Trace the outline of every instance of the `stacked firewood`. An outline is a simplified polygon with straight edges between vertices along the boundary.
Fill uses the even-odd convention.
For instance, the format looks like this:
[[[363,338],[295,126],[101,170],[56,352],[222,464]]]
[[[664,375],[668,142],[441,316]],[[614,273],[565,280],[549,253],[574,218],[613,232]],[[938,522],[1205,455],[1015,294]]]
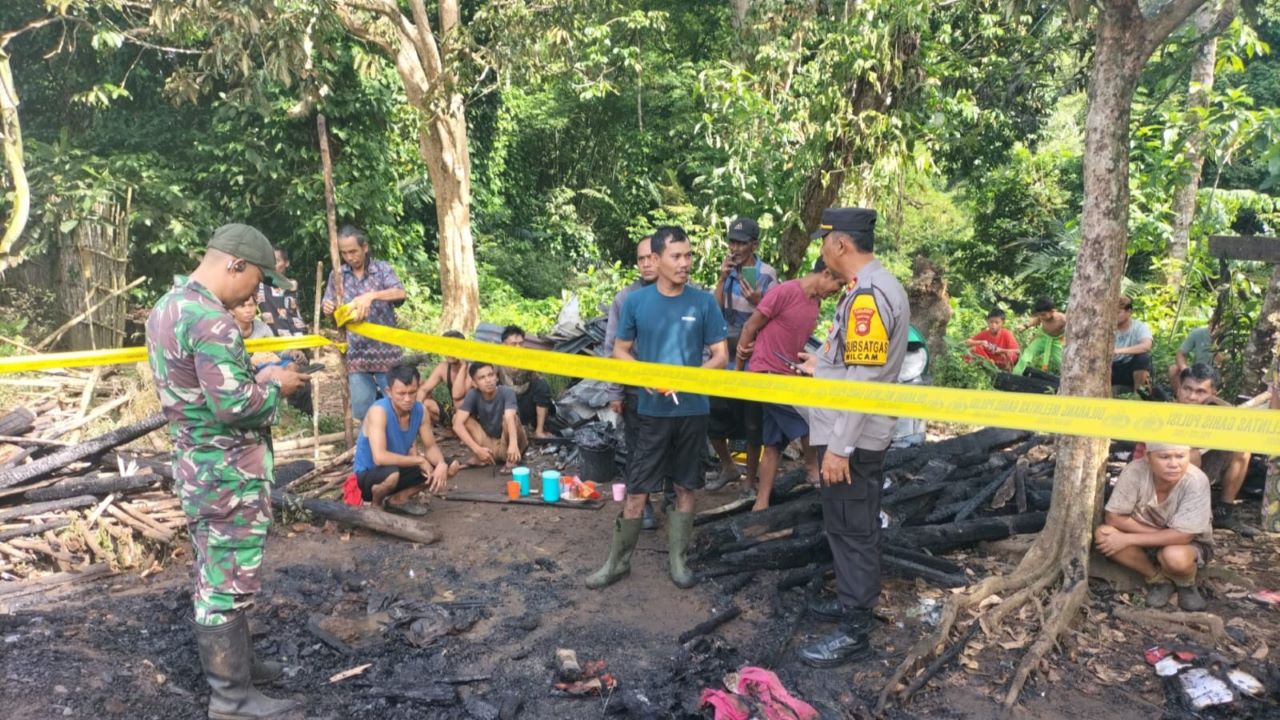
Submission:
[[[964,567],[938,555],[984,541],[1000,540],[1016,534],[1037,532],[1043,527],[1051,496],[1053,468],[1050,439],[1021,431],[990,428],[919,447],[891,450],[886,459],[886,484],[882,494],[883,560],[887,572],[920,579],[952,588],[969,583]],[[750,499],[700,513],[696,555],[705,577],[729,576],[761,569],[804,568],[790,583],[800,584],[830,569],[830,554],[822,528],[822,507],[817,493],[803,481],[803,469],[779,477],[768,510],[749,514]]]

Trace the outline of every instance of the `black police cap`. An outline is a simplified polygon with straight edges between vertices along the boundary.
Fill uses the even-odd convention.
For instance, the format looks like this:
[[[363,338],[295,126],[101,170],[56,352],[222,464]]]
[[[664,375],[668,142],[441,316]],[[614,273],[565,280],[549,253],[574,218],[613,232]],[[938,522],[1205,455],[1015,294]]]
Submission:
[[[823,211],[819,228],[811,235],[811,239],[817,239],[825,237],[829,232],[836,231],[866,235],[873,235],[877,215],[875,210],[862,208],[831,208]]]

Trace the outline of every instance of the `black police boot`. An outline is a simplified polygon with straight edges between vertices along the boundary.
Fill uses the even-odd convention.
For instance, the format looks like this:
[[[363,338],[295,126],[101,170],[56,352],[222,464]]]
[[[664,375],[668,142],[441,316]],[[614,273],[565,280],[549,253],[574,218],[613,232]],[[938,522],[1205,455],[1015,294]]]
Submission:
[[[237,613],[230,622],[215,626],[206,626],[193,623],[201,664],[211,689],[208,711],[209,720],[257,720],[263,718],[279,718],[298,709],[298,704],[291,700],[278,700],[265,696],[253,687],[251,677],[252,649],[247,622],[242,614]]]
[[[872,653],[868,635],[873,619],[872,610],[863,608],[845,609],[845,617],[836,631],[798,650],[799,659],[809,666],[819,668],[830,668],[866,658]]]
[[[845,610],[838,597],[832,597],[824,599],[816,598],[808,604],[807,609],[810,614],[825,621],[838,622],[844,618]]]
[[[1244,538],[1253,538],[1261,534],[1261,530],[1246,524],[1237,516],[1235,505],[1220,501],[1214,505],[1212,510],[1213,526],[1229,530]]]

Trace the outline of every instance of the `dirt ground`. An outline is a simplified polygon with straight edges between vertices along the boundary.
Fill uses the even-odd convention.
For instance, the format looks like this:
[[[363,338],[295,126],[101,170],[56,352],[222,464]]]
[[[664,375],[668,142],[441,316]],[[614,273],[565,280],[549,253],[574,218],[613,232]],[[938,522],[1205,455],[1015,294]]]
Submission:
[[[629,578],[601,592],[587,591],[580,582],[605,556],[616,504],[593,510],[435,500],[426,519],[443,537],[429,548],[320,522],[278,517],[268,549],[258,606],[252,614],[259,652],[287,663],[287,676],[272,692],[302,700],[307,718],[496,718],[500,707],[521,704],[523,718],[642,717],[646,697],[651,718],[695,717],[698,692],[744,664],[771,668],[794,694],[816,706],[824,718],[864,717],[896,663],[928,628],[927,604],[946,595],[919,581],[887,579],[874,659],[834,670],[811,670],[793,659],[796,646],[830,628],[803,615],[803,590],[777,591],[775,581],[784,571],[763,571],[730,599],[720,591],[734,577],[709,580],[682,592],[666,576],[665,529],[643,534]],[[166,569],[143,579],[136,573],[119,575],[71,598],[0,618],[0,716],[7,718],[202,718],[207,695],[189,628],[190,549],[177,546]],[[1111,607],[1142,601],[1098,581],[1085,620],[1027,689],[1015,717],[1092,719],[1184,717],[1166,701],[1166,686],[1143,660],[1144,649],[1173,639],[1111,618]],[[1242,540],[1225,531],[1217,536],[1223,572],[1209,579],[1210,610],[1226,620],[1234,651],[1254,655],[1244,666],[1271,683],[1280,640],[1279,610],[1256,606],[1242,596],[1248,588],[1280,588],[1277,539]],[[985,649],[964,656],[891,718],[989,718],[999,716],[996,701],[1018,659],[1018,630],[985,639]],[[572,698],[553,695],[551,658],[557,648],[573,648],[581,661],[603,660],[620,685],[609,697]],[[739,605],[743,615],[701,640],[682,646],[677,636],[730,604]],[[434,621],[379,630],[387,608],[434,608]],[[506,480],[487,470],[469,470],[457,478],[458,488],[500,494]],[[1275,704],[1240,701],[1205,717],[1280,717]],[[1008,566],[1011,556],[975,550],[957,557],[978,575]],[[457,689],[457,705],[431,705],[422,689],[442,681]],[[699,498],[702,508],[723,504],[737,496],[735,485]],[[336,673],[368,663],[362,674],[330,683]]]

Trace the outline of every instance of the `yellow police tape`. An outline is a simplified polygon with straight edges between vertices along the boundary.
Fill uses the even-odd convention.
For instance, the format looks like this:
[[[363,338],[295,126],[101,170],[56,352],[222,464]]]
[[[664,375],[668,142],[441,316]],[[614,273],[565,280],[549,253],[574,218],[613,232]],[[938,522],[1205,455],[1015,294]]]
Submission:
[[[349,332],[401,347],[558,375],[764,402],[978,425],[987,425],[1050,433],[1184,444],[1196,447],[1280,455],[1280,412],[1263,410],[955,389],[928,386],[842,381],[631,362],[535,350],[436,336],[362,322],[347,323]],[[146,359],[145,347],[0,358],[0,374],[140,362]],[[321,347],[335,343],[320,335],[247,340],[246,347],[252,353]]]
[[[0,358],[0,374],[67,368],[101,366],[142,362],[146,360],[147,354],[145,346],[104,350],[58,353]],[[333,344],[330,340],[318,335],[250,339],[245,342],[248,352],[276,352],[285,350],[313,348]]]
[[[925,386],[845,381],[628,362],[435,336],[362,322],[347,324],[348,331],[379,341],[411,349],[571,377],[782,404],[1028,430],[1038,432],[1182,444],[1200,447],[1280,455],[1280,412],[1182,404],[970,390]]]

